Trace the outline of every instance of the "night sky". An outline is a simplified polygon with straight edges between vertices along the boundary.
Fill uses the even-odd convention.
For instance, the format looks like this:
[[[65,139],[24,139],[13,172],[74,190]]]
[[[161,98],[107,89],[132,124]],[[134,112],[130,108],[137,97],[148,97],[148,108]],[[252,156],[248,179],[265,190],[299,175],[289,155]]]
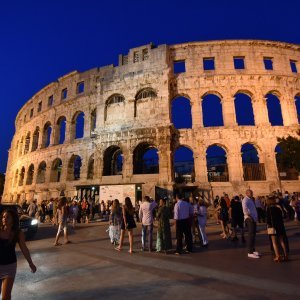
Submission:
[[[300,44],[299,16],[300,0],[265,0],[239,1],[223,0],[205,1],[201,0],[191,1],[144,0],[119,1],[69,0],[17,1],[0,1],[0,31],[1,105],[0,126],[1,130],[0,147],[0,172],[6,172],[7,154],[14,131],[14,121],[18,111],[33,95],[46,85],[61,76],[73,70],[84,71],[88,69],[113,63],[117,66],[118,54],[127,54],[129,49],[152,42],[157,45],[162,44],[172,44],[185,42],[224,39],[261,39],[276,40]]]

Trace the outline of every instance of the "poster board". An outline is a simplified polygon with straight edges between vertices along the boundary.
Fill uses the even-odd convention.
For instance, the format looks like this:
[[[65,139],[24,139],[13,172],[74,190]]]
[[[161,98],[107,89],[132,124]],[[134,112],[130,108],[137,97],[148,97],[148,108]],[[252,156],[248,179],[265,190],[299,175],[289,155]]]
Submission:
[[[134,184],[130,184],[128,185],[101,185],[99,190],[100,194],[100,201],[104,200],[106,204],[107,200],[111,200],[118,199],[120,203],[124,203],[125,197],[130,197],[131,200],[134,206],[135,200],[135,186]]]

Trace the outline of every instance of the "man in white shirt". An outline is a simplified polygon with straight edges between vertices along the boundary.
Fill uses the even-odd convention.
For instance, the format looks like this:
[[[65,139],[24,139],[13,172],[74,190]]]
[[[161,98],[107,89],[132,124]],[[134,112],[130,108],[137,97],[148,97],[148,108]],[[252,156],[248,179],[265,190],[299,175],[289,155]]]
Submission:
[[[260,254],[256,251],[255,250],[256,225],[258,219],[257,212],[253,198],[253,191],[249,189],[246,192],[246,196],[243,198],[242,203],[244,218],[248,231],[248,238],[247,242],[248,250],[248,257],[251,258],[260,258]]]
[[[153,211],[157,206],[156,202],[151,200],[149,196],[145,196],[143,202],[140,207],[139,212],[139,218],[142,223],[142,251],[145,251],[146,247],[147,239],[147,233],[149,230],[149,252],[152,251],[153,235]]]

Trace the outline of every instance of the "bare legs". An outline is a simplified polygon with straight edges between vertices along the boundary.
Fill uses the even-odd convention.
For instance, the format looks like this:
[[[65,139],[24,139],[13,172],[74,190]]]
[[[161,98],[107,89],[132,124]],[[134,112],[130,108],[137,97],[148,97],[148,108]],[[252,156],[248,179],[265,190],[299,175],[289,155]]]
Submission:
[[[2,279],[2,299],[5,300],[11,300],[11,294],[14,282],[14,278],[7,277],[9,278]]]
[[[274,261],[278,262],[279,260],[280,262],[280,253],[278,241],[279,240],[280,245],[283,251],[284,257],[283,259],[286,260],[288,260],[288,253],[286,247],[283,236],[281,236],[277,237],[276,235],[272,235],[271,238],[275,255]]]
[[[59,225],[58,230],[55,241],[54,245],[56,245],[54,246],[60,245],[58,241],[59,241],[61,230],[62,232],[62,228],[63,228],[64,234],[64,240],[65,244],[68,243],[69,243],[68,236],[67,228],[67,224],[62,224],[64,223],[60,224]]]
[[[133,253],[133,231],[131,228],[129,231],[128,229],[129,244],[130,248],[129,249],[129,253]],[[125,230],[122,229],[121,231],[120,240],[119,246],[116,248],[115,249],[119,251],[123,250],[122,249],[125,235]]]

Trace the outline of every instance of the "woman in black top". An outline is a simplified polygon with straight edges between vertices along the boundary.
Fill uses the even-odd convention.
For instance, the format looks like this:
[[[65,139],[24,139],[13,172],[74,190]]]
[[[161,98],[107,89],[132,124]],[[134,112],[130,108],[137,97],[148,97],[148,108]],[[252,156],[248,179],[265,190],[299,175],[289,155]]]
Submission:
[[[125,198],[125,203],[122,208],[122,212],[121,229],[121,233],[119,247],[115,248],[116,250],[120,251],[122,250],[125,233],[126,230],[128,230],[129,242],[130,246],[129,253],[133,253],[133,229],[136,228],[136,224],[134,220],[134,208],[132,204],[131,199],[128,197]]]
[[[275,255],[274,262],[278,262],[282,260],[280,254],[280,245],[281,247],[284,255],[283,256],[283,260],[288,260],[288,253],[285,241],[286,233],[284,224],[283,219],[283,213],[281,209],[276,205],[276,201],[274,196],[267,198],[267,209],[266,213],[267,217],[267,227],[269,228],[273,228],[275,229],[275,233],[269,235],[271,239]]]
[[[24,256],[28,262],[32,272],[36,272],[36,267],[31,260],[30,253],[27,247],[25,242],[25,238],[23,232],[19,228],[19,220],[17,212],[12,210],[5,210],[2,214],[1,218],[0,229],[0,291],[2,289],[2,299],[11,299],[11,293],[13,286],[17,266],[17,262],[15,250],[16,243],[18,243],[22,252]]]

